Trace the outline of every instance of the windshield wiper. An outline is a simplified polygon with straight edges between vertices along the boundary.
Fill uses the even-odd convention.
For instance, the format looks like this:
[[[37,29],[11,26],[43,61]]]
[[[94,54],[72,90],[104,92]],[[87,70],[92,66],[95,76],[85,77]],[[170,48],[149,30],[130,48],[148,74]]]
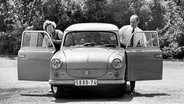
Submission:
[[[88,43],[84,43],[84,46],[94,46],[96,44],[94,42],[90,42]]]
[[[104,44],[104,47],[111,47],[116,48],[116,44]]]

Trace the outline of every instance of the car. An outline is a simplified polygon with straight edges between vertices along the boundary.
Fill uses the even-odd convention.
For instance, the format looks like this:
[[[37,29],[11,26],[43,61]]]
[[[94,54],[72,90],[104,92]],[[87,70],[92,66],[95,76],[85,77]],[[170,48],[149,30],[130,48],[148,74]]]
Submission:
[[[48,81],[52,88],[53,95],[57,98],[62,96],[64,89],[69,86],[78,87],[96,87],[100,86],[104,87],[108,86],[109,87],[113,86],[114,90],[118,89],[116,93],[120,95],[124,95],[125,90],[127,81],[161,80],[162,78],[162,67],[163,63],[162,58],[162,53],[159,46],[158,35],[157,31],[147,31],[137,32],[132,35],[141,34],[145,34],[147,41],[147,46],[131,47],[133,46],[126,45],[126,47],[121,47],[119,32],[119,29],[116,25],[107,23],[79,23],[69,26],[64,32],[64,34],[60,49],[60,50],[56,52],[55,47],[48,33],[44,31],[38,31],[34,30],[28,31],[24,31],[22,35],[21,47],[18,53],[18,80]]]

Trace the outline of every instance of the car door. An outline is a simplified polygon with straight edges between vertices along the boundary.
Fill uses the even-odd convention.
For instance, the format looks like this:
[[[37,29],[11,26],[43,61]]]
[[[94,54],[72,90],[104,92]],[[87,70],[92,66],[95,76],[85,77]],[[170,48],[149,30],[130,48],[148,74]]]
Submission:
[[[130,46],[131,39],[130,39],[128,44],[127,45],[125,51],[126,49],[126,58],[127,66],[126,75],[126,79],[129,81],[149,80],[157,80],[162,79],[162,68],[163,64],[162,57],[162,53],[159,46],[158,35],[159,34],[155,31],[144,31],[142,32],[137,32],[132,35],[132,36],[135,35],[134,37],[135,39],[135,36],[139,36],[144,35],[146,38],[146,46]]]
[[[24,31],[22,35],[21,47],[18,53],[18,78],[19,80],[23,80],[42,81],[47,81],[49,80],[49,76],[50,60],[53,55],[55,48],[52,42],[50,37],[46,32],[42,31]]]

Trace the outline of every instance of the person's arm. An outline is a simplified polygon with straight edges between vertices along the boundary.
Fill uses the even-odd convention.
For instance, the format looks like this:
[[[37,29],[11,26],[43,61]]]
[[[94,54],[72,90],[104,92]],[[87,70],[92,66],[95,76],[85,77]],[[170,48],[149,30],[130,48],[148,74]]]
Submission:
[[[147,40],[145,34],[143,32],[141,40],[142,44],[141,42],[142,46],[147,47]]]
[[[120,43],[121,47],[125,48],[126,46],[126,44],[124,40],[123,42],[123,38],[125,38],[124,33],[125,27],[124,26],[119,29],[119,33]]]
[[[122,43],[123,42],[122,37],[123,39],[123,35],[124,27],[121,27],[119,30],[120,43]]]
[[[62,41],[63,37],[63,32],[59,30],[58,32],[58,36],[61,41]]]
[[[48,47],[52,47],[52,45],[51,41],[50,41],[48,36],[45,35],[43,39],[42,47],[47,48]]]
[[[53,43],[60,44],[61,44],[63,36],[63,32],[59,30],[57,30],[57,34],[59,39],[52,39]]]

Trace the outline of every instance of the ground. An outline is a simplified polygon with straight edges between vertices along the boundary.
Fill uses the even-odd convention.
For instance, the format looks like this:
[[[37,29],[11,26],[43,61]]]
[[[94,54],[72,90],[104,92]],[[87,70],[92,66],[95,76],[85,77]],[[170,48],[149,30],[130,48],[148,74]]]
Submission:
[[[55,99],[50,92],[49,94],[48,92],[49,86],[48,82],[23,81],[19,81],[17,77],[17,60],[15,59],[4,58],[0,58],[0,104],[49,104],[62,103],[71,104],[69,103],[76,104],[93,104],[91,103],[100,104],[154,104],[184,104],[184,98],[183,100],[184,92],[184,62],[180,62],[164,61],[163,68],[163,78],[162,80],[150,81],[142,81],[136,82],[136,93],[131,95],[131,94],[126,93],[123,97],[105,97],[102,95],[106,93],[101,93],[99,89],[98,90],[90,89],[71,89],[65,97],[61,99]]]

